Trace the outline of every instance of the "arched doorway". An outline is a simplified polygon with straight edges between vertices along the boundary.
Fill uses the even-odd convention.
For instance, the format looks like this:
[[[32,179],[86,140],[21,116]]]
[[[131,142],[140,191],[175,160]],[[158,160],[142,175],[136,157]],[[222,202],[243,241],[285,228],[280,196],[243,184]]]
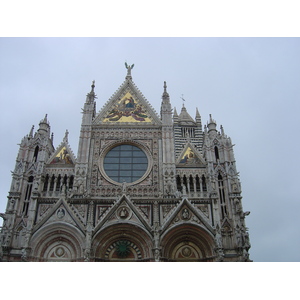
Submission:
[[[169,230],[162,235],[161,243],[162,249],[162,255],[161,259],[164,261],[214,261],[214,254],[213,250],[214,246],[214,241],[210,233],[204,229],[200,227],[192,225],[178,225]]]
[[[136,261],[149,261],[153,260],[152,249],[153,248],[151,235],[146,232],[141,228],[135,225],[129,224],[118,224],[109,226],[102,230],[96,233],[93,242],[93,248],[95,259],[95,261],[125,261],[129,262]]]
[[[51,262],[56,261],[81,261],[83,256],[82,246],[80,246],[84,244],[84,238],[82,234],[75,227],[64,224],[57,224],[53,227],[53,223],[52,226],[44,228],[33,235],[30,242],[31,254],[31,261],[47,261]]]

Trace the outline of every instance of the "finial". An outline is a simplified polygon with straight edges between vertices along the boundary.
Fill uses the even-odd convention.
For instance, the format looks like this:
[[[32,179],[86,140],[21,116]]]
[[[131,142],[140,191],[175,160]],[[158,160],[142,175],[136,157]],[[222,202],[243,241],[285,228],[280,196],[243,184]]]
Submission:
[[[50,125],[47,119],[47,115],[46,113],[44,119],[41,120],[39,124],[39,128],[38,130],[40,133],[40,130],[48,132],[46,131],[49,131],[50,127]]]
[[[221,134],[224,135],[224,129],[222,125],[220,125]]]
[[[133,63],[131,66],[126,63],[128,62],[125,62],[125,66],[127,70],[127,76],[131,76],[131,70],[133,69],[134,65]]]
[[[178,117],[178,113],[177,112],[176,107],[174,107],[174,111],[173,115]]]
[[[181,98],[183,102],[182,105],[183,103],[183,108],[184,106],[185,98],[184,100],[183,95],[183,93],[181,97]]]
[[[94,92],[95,84],[95,80],[92,81],[91,89],[90,93],[87,94],[86,103],[90,103],[94,101],[95,98],[97,98]]]
[[[92,92],[94,92],[95,84],[95,80],[93,80],[92,83],[91,87],[92,87],[91,93]]]
[[[162,95],[163,101],[165,101],[169,102],[169,95],[167,91],[167,88],[166,81],[164,81],[164,91]]]
[[[33,124],[29,134],[29,137],[33,137],[33,134],[34,126]]]
[[[66,130],[64,140],[64,142],[68,143],[68,135],[69,133],[67,129]]]

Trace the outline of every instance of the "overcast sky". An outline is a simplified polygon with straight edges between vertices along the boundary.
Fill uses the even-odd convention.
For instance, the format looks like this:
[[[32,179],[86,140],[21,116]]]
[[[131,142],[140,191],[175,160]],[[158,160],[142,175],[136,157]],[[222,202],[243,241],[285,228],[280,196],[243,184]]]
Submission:
[[[231,137],[242,185],[243,209],[252,212],[246,219],[251,241],[250,258],[255,261],[300,261],[300,220],[299,216],[300,206],[298,187],[300,165],[299,154],[300,42],[300,38],[0,38],[0,95],[1,107],[0,130],[1,145],[0,166],[0,212],[5,212],[6,204],[19,143],[34,125],[37,131],[40,120],[47,114],[54,137],[54,147],[59,146],[67,128],[69,132],[69,143],[76,157],[81,119],[81,111],[91,84],[95,80],[98,112],[124,81],[126,75],[125,62],[135,65],[132,71],[133,81],[159,114],[164,81],[166,81],[172,105],[180,113],[183,95],[188,112],[194,118],[197,106],[204,126],[207,122],[211,113],[219,128],[222,124],[226,134]]]

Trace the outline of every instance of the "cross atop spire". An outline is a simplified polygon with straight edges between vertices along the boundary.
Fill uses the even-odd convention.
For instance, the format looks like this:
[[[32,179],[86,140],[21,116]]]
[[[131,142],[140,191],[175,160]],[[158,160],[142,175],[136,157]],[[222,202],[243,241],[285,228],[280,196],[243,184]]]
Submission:
[[[183,93],[181,97],[181,98],[183,102],[182,103],[184,108],[184,106],[185,98],[184,100],[183,95]]]

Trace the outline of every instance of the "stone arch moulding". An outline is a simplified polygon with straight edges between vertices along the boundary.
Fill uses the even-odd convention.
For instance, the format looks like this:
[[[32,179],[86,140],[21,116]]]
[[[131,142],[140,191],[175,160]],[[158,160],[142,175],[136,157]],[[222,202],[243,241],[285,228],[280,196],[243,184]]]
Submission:
[[[84,237],[82,233],[76,228],[70,224],[62,223],[58,223],[53,226],[53,224],[48,225],[34,233],[30,242],[29,246],[31,250],[32,261],[83,261],[83,252],[82,245],[84,245]]]
[[[152,261],[152,250],[153,246],[152,239],[151,235],[138,226],[130,224],[121,224],[117,225],[113,225],[106,227],[95,234],[92,245],[95,261]]]
[[[212,236],[209,232],[202,228],[198,226],[190,224],[189,225],[181,224],[173,227],[162,235],[161,239],[162,255],[161,260],[166,261],[214,261],[214,240]]]

